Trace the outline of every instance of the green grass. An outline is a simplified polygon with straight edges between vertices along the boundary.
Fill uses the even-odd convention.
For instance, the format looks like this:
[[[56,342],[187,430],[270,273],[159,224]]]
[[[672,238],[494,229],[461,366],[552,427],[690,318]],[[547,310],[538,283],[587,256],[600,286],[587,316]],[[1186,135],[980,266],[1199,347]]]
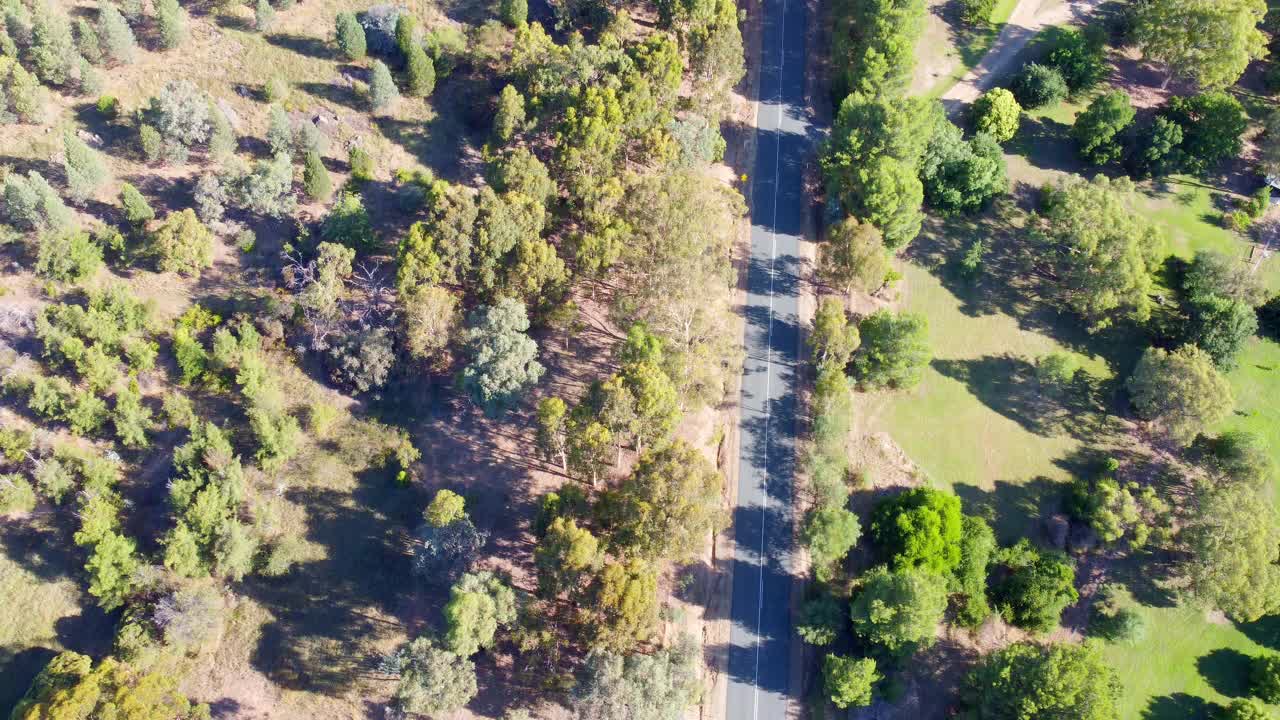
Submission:
[[[1206,703],[1225,703],[1242,693],[1247,679],[1240,676],[1246,657],[1258,654],[1264,649],[1233,624],[1207,621],[1203,611],[1188,607],[1141,607],[1148,629],[1145,638],[1135,645],[1107,644],[1103,653],[1126,687],[1120,706],[1120,718],[1150,720],[1183,720],[1200,717]]]
[[[1256,433],[1265,440],[1275,462],[1280,468],[1280,406],[1276,403],[1280,395],[1280,344],[1272,340],[1256,338],[1249,341],[1238,360],[1240,365],[1228,375],[1236,400],[1235,412],[1221,425],[1220,430],[1245,430]],[[1280,498],[1280,475],[1275,478],[1276,497]]]
[[[998,0],[993,10],[990,24],[981,28],[969,28],[961,27],[956,30],[957,38],[955,49],[962,61],[949,74],[940,78],[924,96],[930,99],[935,99],[941,97],[966,75],[986,55],[1005,26],[1019,0]]]

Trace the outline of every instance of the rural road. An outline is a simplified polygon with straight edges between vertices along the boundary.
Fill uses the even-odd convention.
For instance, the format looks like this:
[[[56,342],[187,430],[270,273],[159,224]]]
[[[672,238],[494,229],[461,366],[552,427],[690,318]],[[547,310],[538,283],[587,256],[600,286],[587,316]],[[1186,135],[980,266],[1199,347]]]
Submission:
[[[802,217],[808,205],[803,193],[804,170],[816,148],[809,123],[806,92],[807,34],[810,13],[805,0],[761,0],[761,37],[756,128],[756,156],[748,198],[752,225],[747,273],[745,348],[740,409],[741,454],[733,528],[733,567],[726,717],[730,720],[783,720],[791,706],[791,591],[794,572],[792,489],[796,457],[797,383],[800,333],[798,313]]]
[[[940,97],[949,109],[971,103],[998,81],[1012,73],[1022,51],[1038,32],[1047,27],[1080,21],[1102,4],[1105,0],[1020,0],[988,52],[964,77]]]

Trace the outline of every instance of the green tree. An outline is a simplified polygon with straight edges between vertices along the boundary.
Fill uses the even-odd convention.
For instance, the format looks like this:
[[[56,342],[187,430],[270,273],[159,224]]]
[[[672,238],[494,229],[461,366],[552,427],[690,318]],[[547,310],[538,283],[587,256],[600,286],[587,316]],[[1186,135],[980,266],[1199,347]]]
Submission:
[[[582,669],[582,679],[573,690],[571,704],[579,720],[613,720],[624,717],[634,720],[669,720],[682,717],[686,709],[693,705],[701,686],[699,675],[699,651],[691,638],[682,635],[673,645],[649,654],[639,653],[624,655],[605,650],[594,651],[587,656]]]
[[[150,242],[152,251],[157,258],[159,269],[163,272],[173,272],[197,278],[205,268],[212,267],[213,238],[212,233],[199,220],[189,207],[179,212],[170,213],[152,234]]]
[[[1220,720],[1273,720],[1273,715],[1262,703],[1250,698],[1237,698],[1222,708],[1219,716]]]
[[[876,662],[869,658],[853,658],[833,654],[825,656],[822,670],[825,690],[832,703],[842,710],[851,707],[863,707],[871,705],[874,685],[883,678],[876,668]]]
[[[136,55],[136,39],[127,22],[113,2],[103,0],[98,3],[97,31],[103,51],[105,59],[116,63],[125,64],[131,63]]]
[[[313,200],[322,201],[328,199],[332,192],[332,181],[319,153],[313,150],[307,153],[303,173],[303,182],[306,193]]]
[[[923,29],[926,7],[924,0],[876,0],[872,2],[853,2],[839,5],[834,17],[833,40],[831,50],[837,99],[851,92],[892,97],[905,95],[909,88],[914,64],[914,49]]]
[[[1035,549],[1025,538],[1014,547],[1000,552],[997,561],[1005,571],[1003,578],[993,587],[993,596],[1006,621],[1016,626],[1039,632],[1047,632],[1057,626],[1063,610],[1079,599],[1074,584],[1074,567],[1068,559],[1060,554]]]
[[[1127,384],[1131,398],[1140,416],[1156,424],[1175,441],[1187,445],[1204,430],[1225,418],[1235,402],[1229,383],[1214,366],[1211,356],[1193,345],[1186,345],[1172,352],[1159,348],[1150,348],[1143,354]]]
[[[1280,655],[1267,653],[1255,657],[1251,663],[1250,674],[1250,689],[1252,694],[1265,702],[1272,704],[1280,704]]]
[[[151,411],[142,402],[142,394],[135,378],[116,394],[113,420],[117,436],[124,447],[143,448],[149,445],[146,434],[151,418]]]
[[[288,115],[282,106],[274,104],[269,107],[266,141],[273,155],[290,152],[293,144],[293,130]]]
[[[1267,12],[1265,0],[1152,0],[1137,7],[1134,18],[1134,35],[1146,58],[1164,64],[1169,70],[1165,84],[1176,75],[1190,78],[1203,87],[1216,88],[1234,84],[1250,62],[1266,55],[1266,37],[1258,27]]]
[[[601,552],[598,539],[587,529],[579,527],[573,518],[557,517],[551,522],[536,548],[534,557],[540,595],[545,598],[554,598],[566,592],[572,593],[582,589],[586,579],[601,562]]]
[[[0,107],[9,110],[20,122],[33,123],[38,121],[43,111],[43,93],[36,77],[25,69],[12,58],[0,56],[0,85],[8,99]]]
[[[464,337],[470,361],[461,374],[462,385],[476,403],[482,406],[488,414],[498,414],[514,404],[522,394],[542,376],[545,368],[536,360],[538,349],[536,343],[525,334],[530,325],[523,304],[511,298],[501,298],[492,306],[482,307],[471,314]]]
[[[465,573],[451,589],[450,599],[443,610],[447,629],[445,640],[446,648],[461,657],[469,657],[479,650],[493,647],[497,630],[501,627],[509,627],[515,622],[517,613],[517,601],[515,593],[507,583],[491,572]]]
[[[989,524],[981,518],[964,515],[960,545],[960,563],[952,570],[955,581],[954,589],[960,596],[957,602],[957,621],[961,624],[970,627],[981,625],[991,613],[986,593],[987,587],[988,566],[997,547],[995,536]]]
[[[858,326],[862,342],[852,359],[854,374],[860,385],[871,388],[909,389],[919,383],[932,354],[927,341],[928,326],[924,315],[909,313],[893,314],[883,308],[863,320]]]
[[[955,494],[921,486],[879,502],[873,511],[871,531],[876,543],[890,558],[893,566],[898,569],[921,568],[939,575],[947,575],[961,563],[962,518],[959,499]]]
[[[341,245],[359,251],[364,251],[372,248],[376,239],[368,213],[359,194],[343,190],[329,209],[320,229],[320,236],[324,241]]]
[[[254,29],[263,34],[269,30],[275,19],[275,10],[268,0],[258,0],[255,6],[254,19]]]
[[[1100,95],[1094,99],[1086,110],[1077,117],[1071,131],[1081,154],[1088,161],[1097,164],[1104,164],[1119,159],[1123,152],[1122,133],[1132,122],[1136,114],[1128,94],[1122,90],[1117,90]]]
[[[32,169],[25,177],[15,172],[8,174],[3,181],[2,195],[4,202],[0,207],[0,216],[20,230],[41,232],[47,230],[61,231],[70,227],[74,220],[73,214],[61,200],[57,193],[40,174]]]
[[[1063,182],[1055,188],[1045,188],[1041,217],[1035,226],[1033,238],[1043,247],[1044,264],[1058,284],[1064,304],[1085,319],[1092,331],[1104,329],[1122,316],[1142,323],[1150,317],[1152,303],[1150,295],[1153,285],[1152,273],[1156,267],[1163,239],[1159,230],[1134,208],[1133,185],[1126,178],[1113,181],[1098,175],[1091,183],[1077,177]]]
[[[984,657],[965,679],[961,696],[970,716],[978,720],[1108,720],[1119,717],[1119,703],[1122,686],[1114,670],[1107,666],[1094,646],[1086,645],[1055,644],[1046,646],[1023,641]]]
[[[1200,295],[1189,302],[1190,316],[1187,331],[1187,339],[1205,351],[1219,368],[1230,371],[1236,367],[1236,357],[1243,348],[1245,342],[1258,331],[1257,315],[1253,307],[1243,301],[1215,295]]]
[[[424,518],[429,525],[438,528],[444,527],[458,521],[466,520],[468,516],[465,510],[465,500],[459,494],[447,489],[442,489],[437,492],[424,512]]]
[[[187,35],[187,12],[179,4],[177,0],[155,0],[155,16],[158,27],[161,46],[165,49],[171,50],[185,42]]]
[[[494,118],[494,133],[497,139],[504,143],[509,142],[518,130],[524,125],[526,116],[524,98],[514,86],[509,84],[504,87],[499,96],[497,109]]]
[[[74,33],[77,44],[77,48],[82,58],[90,64],[101,64],[103,60],[102,51],[97,33],[87,20],[83,18],[76,18],[74,26]]]
[[[387,108],[399,98],[399,92],[388,68],[381,60],[375,60],[372,65],[370,73],[369,98],[372,110],[376,112]]]
[[[849,217],[829,229],[827,241],[820,246],[819,273],[824,280],[847,293],[853,291],[874,292],[882,286],[891,267],[881,234],[873,225]]]
[[[1275,508],[1263,484],[1239,480],[1230,480],[1200,489],[1194,514],[1180,535],[1189,551],[1183,566],[1191,595],[1204,604],[1218,608],[1237,622],[1251,622],[1264,615],[1280,612],[1280,529]]]
[[[1053,46],[1046,59],[1047,64],[1060,72],[1072,93],[1076,93],[1093,88],[1101,81],[1107,70],[1103,44],[1104,36],[1090,30],[1084,31],[1073,28],[1056,28],[1057,32],[1055,37]]]
[[[83,204],[109,179],[109,174],[100,154],[90,148],[71,130],[67,129],[63,136],[63,165],[67,180],[68,194],[72,201]]]
[[[1022,109],[1011,91],[1003,88],[995,88],[985,93],[974,102],[972,110],[976,132],[989,134],[999,143],[1006,142],[1014,137],[1020,124]]]
[[[861,535],[861,528],[856,515],[843,507],[821,506],[810,512],[803,531],[803,536],[813,564],[816,578],[821,582],[829,582],[834,578],[847,554],[856,544]]]
[[[365,33],[363,28],[352,13],[343,12],[337,14],[335,23],[336,27],[336,42],[339,49],[346,60],[353,61],[359,60],[365,57],[367,50]]]
[[[471,660],[440,647],[428,636],[422,636],[409,643],[389,659],[388,665],[399,674],[399,682],[393,698],[404,712],[427,715],[455,712],[463,707],[476,695],[478,688],[474,665]]]
[[[94,242],[87,232],[76,230],[44,233],[39,240],[35,270],[38,275],[59,282],[82,282],[94,275],[103,263],[103,252],[101,247]]]
[[[1180,155],[1195,171],[1204,172],[1212,169],[1220,162],[1240,155],[1243,148],[1242,135],[1248,127],[1248,120],[1242,105],[1235,97],[1224,91],[1218,90],[1187,97],[1175,96],[1170,99],[1162,114],[1182,128],[1183,140],[1180,148]]]
[[[834,368],[842,373],[861,342],[858,326],[850,322],[842,302],[835,298],[823,298],[815,312],[813,329],[809,336],[809,343],[812,350],[815,366],[819,368]]]
[[[1004,154],[996,140],[986,133],[980,133],[971,141],[965,141],[961,129],[945,121],[932,138],[922,159],[920,176],[924,187],[925,199],[933,206],[946,211],[972,212],[982,208],[995,196],[1007,192],[1009,185]]]
[[[592,647],[622,652],[631,650],[636,644],[650,639],[658,623],[658,572],[652,562],[639,558],[632,558],[622,562],[606,562],[592,588],[592,606],[595,612]]]
[[[893,652],[908,650],[918,644],[930,645],[947,606],[947,593],[944,580],[938,576],[922,570],[902,570],[891,572],[883,567],[878,567],[865,576],[862,588],[854,598],[850,608],[854,631],[866,641],[883,646]]]
[[[1252,307],[1257,307],[1267,300],[1267,291],[1258,275],[1251,271],[1250,266],[1234,257],[1217,251],[1203,250],[1196,253],[1184,276],[1182,288],[1186,297],[1193,300],[1205,296],[1218,296],[1243,302]]]
[[[832,644],[838,637],[847,620],[847,609],[833,596],[825,592],[807,601],[802,605],[796,631],[804,642],[817,646],[826,646]]]
[[[723,477],[698,450],[679,439],[645,453],[629,478],[603,499],[602,514],[613,531],[613,542],[644,557],[668,559],[677,562],[691,561],[702,551],[712,534],[725,526],[726,520],[722,506]]]
[[[1037,109],[1056,105],[1068,96],[1069,89],[1061,72],[1055,68],[1037,63],[1028,63],[1013,81],[1012,90],[1018,102],[1027,109]]]
[[[127,221],[136,228],[140,228],[155,217],[154,211],[144,196],[131,184],[126,182],[122,184],[119,197]]]
[[[115,533],[108,533],[95,545],[85,568],[90,576],[89,592],[98,599],[99,604],[106,610],[111,610],[123,604],[132,591],[134,575],[140,565],[136,555],[136,545],[133,540]]]
[[[1129,157],[1128,162],[1136,177],[1161,176],[1174,171],[1182,161],[1182,152],[1180,148],[1184,138],[1182,127],[1166,117],[1158,116],[1150,124],[1138,132],[1134,148]]]
[[[459,325],[458,299],[444,287],[428,285],[418,288],[402,299],[405,328],[405,345],[411,356],[417,359],[432,362],[441,362]]]
[[[35,5],[30,14],[30,32],[26,50],[28,61],[35,75],[47,85],[65,86],[72,80],[79,55],[75,45],[67,15],[60,7],[51,5]]]
[[[537,407],[537,444],[546,459],[559,458],[562,470],[567,470],[567,429],[568,409],[566,403],[559,397],[548,397],[540,400]]]
[[[528,8],[527,0],[500,0],[499,7],[499,16],[503,23],[510,27],[515,28],[523,25],[527,22]]]
[[[434,91],[436,80],[436,71],[432,60],[418,43],[414,43],[409,46],[406,59],[407,94],[413,97],[427,97]]]

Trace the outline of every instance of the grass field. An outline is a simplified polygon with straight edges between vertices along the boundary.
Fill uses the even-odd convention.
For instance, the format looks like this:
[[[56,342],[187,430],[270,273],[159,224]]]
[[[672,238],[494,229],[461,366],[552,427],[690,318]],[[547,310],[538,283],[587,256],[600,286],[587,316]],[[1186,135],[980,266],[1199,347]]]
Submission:
[[[1006,24],[1018,0],[997,0],[988,25],[980,27],[969,27],[950,17],[942,18],[947,30],[945,42],[939,42],[939,35],[927,32],[917,51],[922,65],[948,66],[948,70],[935,79],[924,95],[930,98],[938,98],[944,94],[970,71],[987,53]]]

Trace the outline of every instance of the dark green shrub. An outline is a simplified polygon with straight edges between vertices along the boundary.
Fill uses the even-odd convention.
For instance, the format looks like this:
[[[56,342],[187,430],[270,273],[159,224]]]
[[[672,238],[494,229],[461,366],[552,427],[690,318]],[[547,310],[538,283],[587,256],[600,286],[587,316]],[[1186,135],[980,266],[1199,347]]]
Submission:
[[[1028,63],[1015,79],[1011,88],[1020,104],[1026,109],[1035,109],[1055,105],[1063,100],[1069,94],[1069,89],[1061,73],[1057,69],[1036,63]]]

